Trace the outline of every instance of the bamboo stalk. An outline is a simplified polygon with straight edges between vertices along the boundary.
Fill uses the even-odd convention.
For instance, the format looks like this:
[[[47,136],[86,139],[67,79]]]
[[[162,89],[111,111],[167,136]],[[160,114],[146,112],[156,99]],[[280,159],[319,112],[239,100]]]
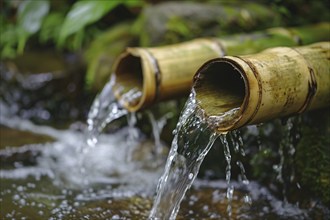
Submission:
[[[297,28],[275,28],[269,29],[263,32],[257,32],[250,34],[244,34],[231,36],[221,39],[213,38],[197,39],[183,43],[166,46],[149,48],[129,48],[119,56],[114,65],[114,73],[116,76],[116,83],[114,87],[114,91],[118,100],[126,92],[134,88],[142,92],[142,96],[136,102],[130,103],[127,102],[123,104],[128,110],[133,112],[149,106],[158,101],[173,98],[184,95],[189,93],[192,83],[193,76],[197,69],[205,62],[210,59],[223,56],[226,54],[247,54],[260,51],[269,47],[278,46],[292,46],[325,40],[329,40],[328,30],[330,29],[330,23],[321,23],[316,25],[308,26]]]
[[[330,42],[321,42],[306,46],[293,48],[285,47],[280,47],[268,49],[256,54],[241,56],[226,56],[222,58],[216,58],[205,63],[197,72],[194,79],[194,89],[196,93],[196,99],[200,106],[204,111],[211,124],[216,127],[219,132],[224,132],[235,129],[250,124],[255,124],[267,121],[273,118],[282,117],[304,112],[313,109],[321,108],[330,105]],[[227,114],[226,118],[222,117]]]
[[[209,39],[198,39],[183,43],[167,46],[152,48],[128,48],[125,53],[121,54],[115,66],[116,82],[114,87],[115,95],[120,99],[121,95],[134,88],[142,91],[142,97],[137,103],[126,103],[126,108],[130,111],[136,111],[150,105],[155,101],[162,100],[182,94],[187,94],[192,84],[192,78],[193,74],[200,66],[204,62],[210,59],[223,56],[222,48],[218,45],[216,41]]]

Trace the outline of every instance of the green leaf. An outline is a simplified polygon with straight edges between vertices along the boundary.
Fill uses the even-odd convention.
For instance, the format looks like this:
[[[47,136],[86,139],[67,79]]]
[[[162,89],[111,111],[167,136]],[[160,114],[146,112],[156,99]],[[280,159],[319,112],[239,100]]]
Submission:
[[[97,36],[91,43],[85,52],[84,56],[87,63],[86,84],[88,89],[94,89],[98,90],[104,86],[104,84],[108,79],[111,72],[112,65],[114,61],[119,55],[129,44],[135,36],[132,32],[132,22],[124,23],[120,23],[110,28]]]
[[[72,8],[69,12],[66,17],[63,25],[60,32],[59,44],[63,43],[66,37],[82,29],[87,25],[92,23],[98,20],[108,12],[119,4],[121,3],[121,1],[115,0],[106,0],[102,1],[88,0],[83,1],[79,1],[74,4]]]
[[[26,43],[29,37],[29,33],[22,29],[23,28],[19,28],[16,30],[18,37],[18,41],[17,50],[18,54],[23,54]]]
[[[23,30],[29,34],[33,34],[37,32],[40,29],[43,18],[47,15],[49,11],[50,5],[48,0],[37,0],[39,1],[31,0],[25,0],[19,5],[18,12],[18,26]]]
[[[51,13],[50,13],[45,17],[39,33],[39,38],[41,43],[46,43],[44,42],[51,41],[56,42],[59,36],[61,25],[63,24],[64,18],[65,18],[63,14],[59,12],[53,12]]]
[[[37,32],[40,28],[44,17],[48,14],[50,6],[50,5],[48,0],[37,0],[39,1],[31,0],[25,0],[19,5],[18,12],[18,26],[16,32],[17,30],[18,38],[18,47],[17,49],[18,53],[22,54],[29,36]]]

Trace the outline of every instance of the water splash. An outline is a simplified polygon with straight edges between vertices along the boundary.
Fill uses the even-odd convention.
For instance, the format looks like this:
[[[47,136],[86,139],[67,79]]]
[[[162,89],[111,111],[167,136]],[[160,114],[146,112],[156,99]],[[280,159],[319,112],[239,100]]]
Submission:
[[[97,143],[98,137],[107,124],[111,123],[114,120],[126,115],[128,111],[122,107],[122,106],[116,99],[112,89],[115,83],[115,74],[112,74],[110,79],[104,87],[100,94],[95,98],[89,112],[87,121],[88,127],[86,142],[90,147],[94,147]]]
[[[159,182],[157,194],[154,201],[154,204],[149,217],[151,219],[175,219],[179,209],[182,200],[187,190],[189,189],[197,175],[201,164],[205,157],[217,138],[219,137],[224,147],[224,151],[225,159],[227,164],[226,169],[226,174],[227,190],[226,197],[228,201],[227,212],[230,218],[232,212],[231,203],[234,192],[234,188],[231,184],[231,156],[229,138],[234,146],[235,151],[244,156],[243,141],[238,132],[234,132],[226,134],[217,133],[214,128],[215,124],[224,123],[236,115],[238,108],[233,109],[217,117],[206,117],[203,111],[199,106],[195,97],[195,92],[193,88],[182,112],[176,128],[174,131],[174,136],[171,148],[166,165],[164,173]],[[241,171],[241,178],[244,185],[249,183],[246,177],[243,163],[239,162],[237,164]],[[248,195],[245,200],[250,201]]]
[[[230,139],[233,146],[234,152],[240,155],[240,157],[244,158],[246,155],[243,144],[243,140],[239,130],[234,130],[227,134],[230,136]],[[240,159],[237,159],[236,164],[239,168],[240,172],[240,174],[238,177],[239,182],[241,182],[244,186],[248,186],[250,181],[248,179],[246,175],[246,173],[244,165]],[[246,194],[244,197],[244,202],[251,205],[252,201],[250,195]]]
[[[154,151],[156,155],[159,155],[163,150],[163,145],[161,142],[160,133],[161,135],[162,130],[166,124],[167,120],[172,117],[173,117],[173,114],[171,112],[167,113],[157,120],[152,112],[153,111],[147,111],[146,114],[148,115],[152,128],[152,132],[155,143],[155,149]]]
[[[280,160],[279,164],[272,166],[277,173],[277,179],[281,184],[283,188],[282,191],[283,198],[285,203],[288,203],[287,195],[290,194],[290,190],[296,187],[299,189],[301,185],[295,180],[294,159],[295,153],[296,151],[295,146],[300,138],[299,131],[300,124],[302,119],[299,116],[295,117],[290,117],[284,122],[285,126],[283,131],[284,135],[280,142],[279,151]]]
[[[126,105],[133,106],[137,104],[138,100],[142,97],[142,93],[139,89],[135,88],[133,88],[127,92],[122,94],[120,97],[119,103],[123,106]],[[120,89],[123,90],[123,89],[124,88]]]
[[[137,102],[140,98],[142,94],[138,89],[134,88],[122,94],[118,100],[117,100],[113,91],[113,87],[116,82],[115,74],[112,74],[110,80],[106,84],[102,90],[100,94],[98,94],[94,100],[89,112],[87,122],[88,126],[87,130],[86,139],[87,146],[91,148],[95,147],[98,141],[98,137],[106,126],[115,120],[124,116],[127,115],[127,118],[130,129],[130,136],[129,134],[130,141],[134,141],[136,134],[134,134],[134,126],[136,123],[136,118],[135,113],[130,113],[123,107],[128,104],[132,105]],[[89,149],[83,146],[81,151],[84,153],[88,153]],[[123,91],[123,88],[119,89]]]
[[[8,218],[23,219],[34,218],[61,219],[65,218],[70,219],[80,211],[79,217],[83,216],[85,204],[95,201],[103,201],[110,198],[116,201],[123,201],[127,198],[139,196],[151,196],[156,187],[155,179],[160,178],[162,163],[158,162],[159,166],[148,167],[149,162],[144,157],[148,157],[145,152],[151,152],[149,141],[144,138],[139,131],[135,132],[139,134],[133,145],[127,143],[127,137],[129,133],[129,128],[125,127],[113,134],[100,134],[97,147],[86,154],[77,154],[77,149],[84,140],[84,135],[81,131],[67,130],[59,130],[46,126],[36,125],[28,121],[17,118],[3,118],[1,124],[11,128],[50,136],[54,138],[54,142],[28,145],[20,147],[10,147],[0,150],[0,158],[3,163],[0,170],[0,178],[2,189],[0,195],[1,216]],[[129,161],[126,161],[127,148],[132,148],[136,150],[135,154],[143,153],[140,157],[136,157]],[[80,161],[84,161],[85,173],[80,173]],[[111,216],[113,209],[106,215]],[[88,185],[82,183],[88,179]],[[103,207],[101,211],[107,211]],[[133,212],[128,214],[134,216]],[[77,217],[73,219],[82,219]]]
[[[197,175],[201,164],[204,158],[217,138],[218,134],[208,129],[208,125],[203,119],[202,113],[196,107],[196,103],[194,94],[192,92],[181,115],[175,131],[174,132],[174,137],[164,172],[159,182],[157,194],[149,218],[152,219],[174,219],[176,216],[180,206],[180,204],[186,192],[190,187]]]
[[[18,148],[7,148],[0,151],[1,158],[10,158],[14,155],[29,155],[33,156],[31,166],[16,166],[16,162],[10,169],[0,169],[0,179],[25,179],[32,176],[38,179],[45,177],[52,179],[55,185],[70,187],[74,189],[82,187],[86,187],[82,183],[84,179],[88,179],[89,185],[104,183],[117,184],[122,183],[127,186],[131,185],[132,188],[136,187],[137,182],[129,180],[138,178],[140,183],[149,176],[148,171],[141,169],[141,164],[148,163],[141,155],[139,161],[135,158],[126,162],[127,148],[135,149],[137,153],[149,145],[140,131],[136,127],[135,130],[137,136],[134,143],[128,143],[127,138],[130,132],[130,128],[125,127],[117,131],[113,134],[103,134],[99,136],[99,140],[98,147],[90,151],[88,155],[84,154],[77,154],[77,149],[84,141],[84,135],[81,131],[67,130],[59,130],[46,126],[36,125],[27,120],[16,118],[2,119],[1,124],[11,128],[46,135],[54,138],[54,142],[28,145]],[[82,174],[80,171],[80,161],[84,161],[85,172]],[[152,182],[154,176],[146,181]]]
[[[97,146],[87,155],[77,154],[75,150],[78,144],[83,141],[84,134],[77,130],[60,130],[45,126],[35,125],[29,121],[16,118],[3,117],[0,111],[0,124],[14,129],[28,131],[34,133],[47,135],[54,138],[55,142],[17,147],[8,147],[0,150],[0,158],[3,163],[5,157],[5,166],[1,166],[0,171],[1,187],[0,198],[1,214],[7,219],[81,219],[89,217],[91,219],[147,219],[151,205],[151,198],[156,188],[156,179],[160,177],[162,170],[160,165],[156,170],[153,166],[145,169],[143,165],[149,165],[150,161],[133,160],[129,162],[125,161],[127,142],[129,132],[127,127],[112,134],[101,134]],[[268,189],[257,183],[252,181],[245,187],[242,183],[231,180],[230,184],[234,188],[232,200],[232,219],[315,219],[330,216],[327,207],[320,206],[317,202],[311,208],[305,209],[289,203],[284,203],[275,196]],[[193,186],[181,204],[183,213],[179,212],[179,219],[228,219],[225,212],[227,205],[226,201],[227,181],[219,180],[203,180],[195,179]],[[144,152],[151,152],[154,145],[150,140],[146,146],[143,137],[139,138],[133,147],[137,153]],[[79,171],[78,158],[88,156],[85,166],[87,171],[83,176]],[[242,201],[247,193],[255,203],[252,208]],[[87,178],[91,184],[87,185],[81,184],[83,178]],[[226,136],[229,143],[232,143],[229,132]],[[194,174],[188,173],[187,179],[194,178]],[[234,145],[230,145],[232,153],[236,153]],[[150,148],[143,151],[146,147]]]
[[[222,135],[220,139],[224,147],[224,151],[225,159],[227,164],[226,169],[226,176],[227,188],[226,197],[228,201],[227,210],[229,217],[232,215],[232,200],[234,191],[234,187],[232,186],[230,182],[231,178],[231,154],[228,139],[227,141],[226,135]]]

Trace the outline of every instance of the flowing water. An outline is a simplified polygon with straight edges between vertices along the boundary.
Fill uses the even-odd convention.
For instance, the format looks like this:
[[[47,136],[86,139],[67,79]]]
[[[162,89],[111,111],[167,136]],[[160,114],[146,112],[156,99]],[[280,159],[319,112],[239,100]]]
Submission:
[[[152,195],[156,187],[156,181],[160,176],[161,166],[164,159],[148,156],[148,152],[152,151],[153,144],[135,127],[125,127],[113,134],[101,134],[97,145],[86,154],[77,154],[77,149],[85,143],[83,132],[70,129],[66,130],[59,130],[46,126],[40,126],[18,118],[2,118],[0,123],[8,128],[32,132],[39,135],[46,135],[55,140],[50,142],[26,145],[22,147],[8,147],[0,151],[1,165],[0,175],[1,181],[1,198],[0,202],[1,210],[1,218],[9,219],[14,218],[27,219],[69,219],[82,217],[88,210],[90,205],[98,201],[108,207],[103,209],[101,205],[95,206],[95,212],[101,208],[103,215],[112,216],[116,219],[122,219],[135,214],[122,212],[121,211],[128,208],[124,205],[132,199],[139,200]],[[128,138],[133,130],[136,135],[133,141],[128,142]],[[132,153],[130,160],[127,160],[127,153],[128,149]],[[81,161],[83,161],[84,172],[81,172]],[[145,212],[149,209],[147,202],[144,207]],[[96,219],[102,219],[101,213]],[[121,204],[117,206],[111,202]],[[156,163],[157,167],[152,164]]]
[[[163,144],[162,144],[160,135],[162,130],[166,124],[167,120],[173,117],[173,114],[169,112],[170,113],[167,113],[162,117],[160,119],[156,120],[154,114],[150,111],[148,111],[146,112],[150,120],[150,123],[152,127],[152,132],[155,144],[155,154],[159,154],[162,153],[163,149]]]
[[[174,132],[174,136],[171,148],[165,168],[164,173],[161,178],[157,190],[157,194],[150,215],[150,219],[175,219],[179,209],[182,200],[186,192],[191,186],[198,173],[204,158],[219,136],[224,148],[225,159],[227,163],[226,172],[227,191],[226,196],[228,203],[227,211],[229,216],[231,216],[231,205],[234,189],[230,183],[231,177],[231,158],[230,147],[227,138],[227,134],[219,134],[211,127],[210,120],[206,118],[196,102],[194,89],[192,91],[182,112],[176,128]],[[237,133],[228,134],[231,138],[236,150],[244,154],[242,147],[242,140]],[[244,184],[248,184],[243,164],[238,161],[238,166],[240,167]],[[227,112],[223,114],[223,118],[217,120],[217,124],[220,120],[225,122],[226,118],[231,118],[236,111]],[[234,137],[240,141],[234,140]]]
[[[214,131],[213,124],[226,123],[226,119],[231,119],[236,113],[238,109],[236,108],[224,113],[219,117],[215,118],[211,117],[205,117],[196,100],[194,91],[193,89],[182,112],[176,128],[173,132],[174,136],[170,152],[166,163],[165,170],[158,183],[157,192],[149,218],[152,219],[175,219],[179,211],[181,201],[197,176],[202,162],[212,146],[218,138],[223,147],[224,158],[226,165],[225,171],[226,189],[225,197],[227,201],[226,211],[226,215],[221,218],[233,218],[233,211],[234,185],[232,179],[232,158],[233,152],[241,158],[247,156],[243,147],[243,140],[240,131],[233,131],[221,134]],[[280,153],[280,163],[277,167],[278,175],[278,179],[283,185],[283,194],[284,198],[287,192],[287,182],[291,183],[294,182],[294,171],[288,167],[284,167],[284,164],[293,166],[293,158],[295,151],[292,135],[292,129],[294,123],[293,119],[289,119],[284,130],[285,135],[281,142]],[[277,207],[283,209],[281,214],[300,219],[308,216],[306,211],[302,210],[296,205],[290,205],[285,198],[282,203]],[[250,182],[247,177],[245,168],[241,160],[237,159],[234,161],[239,170],[238,180],[240,184],[241,189],[248,189]],[[251,207],[254,202],[250,191],[242,195],[242,201],[246,206]],[[295,139],[299,138],[298,132],[293,132]],[[260,138],[256,138],[261,151]],[[295,185],[299,188],[299,182]],[[253,130],[256,126],[251,126]],[[288,175],[284,177],[284,172]]]
[[[120,118],[128,113],[116,99],[112,89],[115,82],[115,74],[112,74],[111,79],[106,84],[101,92],[94,100],[89,112],[87,121],[88,127],[88,131],[86,141],[89,147],[93,147],[96,145],[98,137],[104,128],[110,123],[114,120]]]
[[[80,126],[73,124],[69,128],[60,130],[49,126],[36,125],[29,121],[16,117],[7,117],[2,110],[0,116],[1,127],[1,135],[15,134],[13,141],[1,138],[0,157],[1,161],[0,176],[1,185],[0,200],[0,213],[1,219],[72,219],[147,219],[151,208],[153,195],[165,164],[162,157],[157,158],[152,152],[154,148],[154,142],[141,133],[137,128],[126,126],[112,134],[100,134],[98,144],[86,154],[77,154],[77,148],[84,143],[84,132],[75,128]],[[244,177],[236,181],[232,179],[230,183],[231,189],[236,189],[228,193],[228,180],[203,180],[197,177],[182,201],[178,212],[177,219],[305,219],[311,219],[315,216],[327,216],[328,212],[324,209],[315,207],[311,210],[305,210],[289,203],[285,203],[276,197],[265,187],[254,181],[244,184]],[[191,161],[194,157],[180,147],[183,140],[182,132],[190,131],[192,135],[195,129],[186,127],[177,130],[178,138],[178,151],[169,155],[176,155],[174,160],[181,160],[173,167],[185,168],[188,160],[193,165]],[[199,136],[196,140],[202,148],[194,148],[193,151],[200,153],[195,159],[199,164],[210,146],[208,137]],[[196,175],[196,167],[187,167],[189,172],[181,188],[185,188],[187,183],[191,184]],[[226,137],[233,155],[236,151],[234,146],[242,147],[232,143],[231,138],[228,133]],[[26,132],[30,132],[32,136],[36,136],[36,143],[21,144],[33,139],[27,136]],[[135,132],[134,142],[128,142],[132,128]],[[84,161],[85,174],[80,171],[80,160]],[[231,218],[227,212],[229,199],[231,199]],[[127,160],[127,150],[132,148],[130,160]],[[187,116],[187,121],[195,121],[198,126],[198,120]],[[136,118],[132,115],[129,119],[133,125]],[[247,194],[252,202],[252,206],[246,200]],[[221,136],[214,142],[220,141],[225,136]],[[222,163],[218,158],[214,163]],[[177,171],[182,175],[184,169]],[[211,135],[211,141],[217,137]],[[40,137],[48,135],[48,139]],[[189,143],[194,143],[193,137]]]
[[[277,174],[277,180],[281,183],[283,187],[282,192],[284,202],[289,202],[286,195],[294,188],[300,189],[300,184],[296,180],[294,166],[294,158],[296,150],[295,146],[300,137],[299,127],[301,126],[301,119],[298,115],[297,117],[292,117],[283,122],[284,124],[284,136],[281,140],[279,150],[280,160],[279,164],[272,166]]]

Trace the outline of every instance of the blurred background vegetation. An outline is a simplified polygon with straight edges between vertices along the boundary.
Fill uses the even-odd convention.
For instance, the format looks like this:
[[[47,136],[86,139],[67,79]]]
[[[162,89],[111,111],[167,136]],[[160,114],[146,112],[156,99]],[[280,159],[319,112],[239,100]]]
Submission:
[[[99,0],[95,1],[79,0],[1,0],[1,7],[0,20],[1,30],[0,47],[1,59],[13,59],[29,50],[46,48],[50,48],[64,53],[73,52],[82,54],[87,65],[87,72],[86,81],[88,88],[99,90],[110,73],[111,65],[116,56],[128,46],[152,46],[179,42],[202,36],[221,36],[234,32],[244,32],[264,28],[265,25],[251,25],[246,22],[244,24],[235,26],[234,22],[229,22],[230,28],[224,28],[221,12],[217,17],[217,12],[211,9],[215,7],[229,5],[237,9],[242,15],[241,19],[248,19],[249,14],[244,11],[244,7],[249,7],[250,11],[259,11],[260,5],[268,8],[273,17],[266,17],[266,23],[270,23],[274,26],[292,26],[321,21],[328,21],[330,16],[327,11],[330,6],[329,0],[314,1],[300,0],[287,1],[283,0],[264,0],[248,1],[256,4],[247,6],[247,2],[234,0],[230,1],[200,0],[182,1],[178,2],[158,0]],[[171,2],[172,6],[164,5]],[[233,12],[227,10],[227,15]]]

